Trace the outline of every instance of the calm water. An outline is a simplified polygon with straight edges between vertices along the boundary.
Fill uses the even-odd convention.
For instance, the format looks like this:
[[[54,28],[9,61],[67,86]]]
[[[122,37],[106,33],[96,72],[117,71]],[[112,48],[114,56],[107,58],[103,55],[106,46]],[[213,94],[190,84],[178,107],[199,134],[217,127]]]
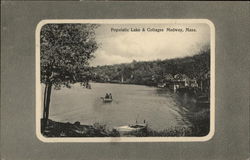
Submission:
[[[115,84],[91,83],[92,89],[86,89],[77,84],[73,85],[71,89],[63,88],[60,90],[52,90],[50,113],[50,119],[57,121],[75,123],[73,122],[78,121],[82,124],[92,124],[96,122],[107,125],[109,128],[113,127],[135,123],[136,119],[140,123],[146,120],[150,127],[156,130],[160,130],[168,128],[172,126],[186,126],[191,124],[186,117],[190,112],[190,108],[194,107],[194,103],[192,102],[192,98],[185,96],[180,96],[168,90],[145,86],[135,85]],[[112,93],[113,99],[113,103],[103,103],[101,98],[107,93]]]

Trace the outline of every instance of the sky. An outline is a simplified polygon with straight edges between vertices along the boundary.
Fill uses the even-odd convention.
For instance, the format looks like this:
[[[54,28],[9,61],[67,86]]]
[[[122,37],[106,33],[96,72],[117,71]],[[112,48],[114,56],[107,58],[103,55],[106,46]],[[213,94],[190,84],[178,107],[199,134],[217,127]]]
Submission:
[[[108,65],[124,63],[129,63],[134,60],[139,61],[144,61],[161,60],[174,58],[178,58],[192,55],[197,54],[202,47],[209,44],[210,40],[210,30],[208,24],[101,24],[96,30],[96,40],[100,47],[94,53],[95,58],[89,62],[91,66],[104,65]],[[182,29],[183,32],[166,31],[167,28],[174,29]],[[114,29],[126,29],[130,31],[125,32],[119,31],[114,33]],[[191,28],[196,30],[196,32],[185,32],[187,28]],[[141,30],[138,32],[132,32],[131,28],[135,29],[136,28]],[[151,31],[155,29],[163,29],[163,32]],[[145,32],[141,32],[144,27]],[[147,31],[148,27],[151,30]]]

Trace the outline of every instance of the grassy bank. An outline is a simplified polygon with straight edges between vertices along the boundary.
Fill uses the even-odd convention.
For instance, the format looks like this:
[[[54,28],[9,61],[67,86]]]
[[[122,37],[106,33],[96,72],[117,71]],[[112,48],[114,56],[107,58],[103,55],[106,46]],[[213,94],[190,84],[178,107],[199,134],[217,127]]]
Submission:
[[[210,129],[210,110],[209,108],[205,108],[201,110],[197,112],[196,112],[191,116],[189,117],[189,121],[193,124],[192,128],[193,134],[193,136],[205,136],[209,133]]]
[[[184,127],[173,127],[165,129],[158,131],[156,131],[150,128],[147,128],[147,130],[144,130],[140,132],[130,133],[131,134],[137,137],[143,137],[141,136],[150,137],[200,137],[205,136],[209,133],[210,129],[210,113],[209,109],[203,109],[195,113],[189,118],[191,123],[193,124],[192,126]]]
[[[203,109],[199,111],[190,116],[190,120],[193,125],[188,127],[173,127],[165,129],[158,131],[152,129],[148,127],[142,130],[133,132],[129,132],[121,136],[131,137],[187,137],[197,137],[206,136],[209,132],[209,127],[210,113],[209,109]],[[107,129],[106,125],[101,125],[103,124],[96,123],[92,125],[83,125],[79,123],[81,122],[69,123],[56,122],[51,120],[48,120],[48,124],[46,128],[42,134],[46,137],[121,137],[120,133],[114,129],[111,130]]]
[[[115,130],[111,130],[111,131],[106,128],[106,125],[102,125],[98,123],[96,123],[92,125],[81,125],[80,122],[70,123],[69,122],[65,123],[48,120],[48,122],[47,126],[43,132],[42,134],[46,137],[114,137],[121,136],[118,134],[120,133]]]

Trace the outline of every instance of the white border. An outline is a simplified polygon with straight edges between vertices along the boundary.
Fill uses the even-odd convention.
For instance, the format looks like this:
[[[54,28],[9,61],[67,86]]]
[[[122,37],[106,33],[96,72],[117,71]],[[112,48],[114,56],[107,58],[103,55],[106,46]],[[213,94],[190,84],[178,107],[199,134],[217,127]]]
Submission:
[[[52,20],[43,20],[39,22],[36,28],[36,36],[35,34],[36,42],[36,134],[39,140],[43,142],[202,142],[210,140],[213,136],[215,132],[215,29],[214,25],[210,20],[206,19],[94,19],[86,19],[82,20],[64,19],[56,20],[58,19]],[[41,96],[40,73],[40,33],[42,26],[51,23],[84,23],[107,24],[126,24],[124,23],[131,24],[153,24],[186,23],[190,24],[195,23],[204,23],[210,26],[210,48],[211,52],[210,67],[210,123],[210,131],[208,135],[203,137],[122,137],[88,138],[83,137],[75,138],[67,137],[69,138],[52,138],[44,137],[41,133],[40,128],[41,124],[40,120],[41,110]]]

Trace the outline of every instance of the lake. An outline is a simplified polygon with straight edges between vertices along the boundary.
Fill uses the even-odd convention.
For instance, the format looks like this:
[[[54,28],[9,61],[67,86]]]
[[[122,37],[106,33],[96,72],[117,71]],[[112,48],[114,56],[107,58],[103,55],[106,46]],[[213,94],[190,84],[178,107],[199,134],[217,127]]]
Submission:
[[[136,122],[141,123],[145,120],[152,129],[159,130],[165,129],[176,126],[187,126],[191,125],[187,117],[192,113],[191,110],[196,107],[192,98],[185,94],[183,95],[179,95],[167,89],[138,85],[119,84],[99,83],[91,83],[92,90],[84,88],[78,84],[73,84],[71,89],[66,88],[62,88],[59,90],[52,90],[49,118],[56,121],[73,123],[77,121],[81,122],[81,124],[91,124],[98,123],[105,124],[110,128],[124,125],[133,124]],[[112,93],[113,98],[113,102],[109,103],[104,103],[100,97],[102,97],[107,93]]]

